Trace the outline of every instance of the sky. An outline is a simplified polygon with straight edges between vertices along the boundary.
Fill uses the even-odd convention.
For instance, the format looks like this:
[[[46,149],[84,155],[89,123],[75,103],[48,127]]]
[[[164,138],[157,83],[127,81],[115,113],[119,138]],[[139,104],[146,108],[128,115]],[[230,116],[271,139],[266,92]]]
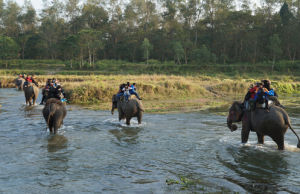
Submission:
[[[41,10],[43,6],[43,4],[42,0],[31,0],[32,4],[36,10]],[[23,5],[24,1],[25,0],[16,0],[16,1],[19,5]]]
[[[37,11],[41,11],[41,10],[43,7],[43,1],[41,0],[31,0],[32,4]],[[249,1],[253,4],[251,5],[256,4],[257,6],[262,5],[260,4],[261,0],[251,0]],[[15,0],[18,4],[22,6],[24,2],[24,0]],[[241,2],[241,0],[234,0],[237,2]]]
[[[43,8],[43,1],[41,0],[31,0],[32,4],[35,8],[36,9],[39,11],[40,10]],[[16,1],[19,5],[23,5],[24,1],[25,0],[16,0]],[[249,2],[256,3],[258,5],[260,4],[260,0],[252,0]],[[238,2],[239,2],[239,0],[235,0]]]

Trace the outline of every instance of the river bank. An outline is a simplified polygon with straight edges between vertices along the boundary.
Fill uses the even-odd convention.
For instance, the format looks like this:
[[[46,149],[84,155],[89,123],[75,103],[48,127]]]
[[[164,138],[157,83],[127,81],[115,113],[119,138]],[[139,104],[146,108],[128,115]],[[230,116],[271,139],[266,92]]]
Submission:
[[[94,75],[88,76],[66,75],[54,75],[64,87],[69,103],[84,106],[90,109],[109,110],[111,107],[111,98],[118,90],[119,85],[128,81],[136,83],[138,92],[143,99],[143,103],[147,112],[159,113],[170,112],[190,112],[202,110],[227,108],[233,100],[243,100],[243,97],[251,83],[254,83],[264,78],[258,76],[253,78],[243,77],[231,77],[220,74],[221,75],[207,76],[202,75],[194,76],[155,75]],[[272,80],[272,85],[280,95],[282,103],[287,106],[292,108],[300,104],[300,98],[294,96],[300,94],[300,82],[298,77],[281,75],[281,76],[266,77]],[[0,87],[5,88],[10,88],[14,87],[14,80],[16,77],[12,75],[0,75]],[[40,86],[43,86],[48,78],[55,77],[52,75],[40,75],[36,78]]]

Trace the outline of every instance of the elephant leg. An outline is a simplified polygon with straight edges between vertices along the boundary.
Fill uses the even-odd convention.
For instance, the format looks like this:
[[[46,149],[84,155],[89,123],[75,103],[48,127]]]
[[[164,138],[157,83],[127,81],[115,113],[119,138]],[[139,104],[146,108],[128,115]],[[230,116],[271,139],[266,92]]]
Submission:
[[[247,143],[249,137],[250,129],[244,128],[242,128],[241,136],[242,142],[243,143]]]
[[[142,120],[142,112],[140,111],[137,116],[138,124],[141,124]]]
[[[258,143],[259,144],[264,144],[264,135],[263,135],[259,133],[257,133]]]
[[[129,125],[130,125],[130,120],[132,119],[128,117],[127,119],[126,117],[126,124]]]
[[[51,120],[49,123],[49,127],[50,133],[53,133],[53,124]]]
[[[54,128],[54,134],[56,134],[58,130],[58,127],[55,123]]]
[[[36,101],[36,97],[34,97],[33,100],[33,105],[35,105]]]
[[[271,138],[274,140],[278,147],[278,150],[283,150],[284,148],[284,136],[283,135],[279,135]]]
[[[251,131],[250,126],[250,120],[248,116],[247,115],[243,115],[245,116],[242,119],[242,124],[241,137],[242,143],[247,143],[249,137],[250,129]]]

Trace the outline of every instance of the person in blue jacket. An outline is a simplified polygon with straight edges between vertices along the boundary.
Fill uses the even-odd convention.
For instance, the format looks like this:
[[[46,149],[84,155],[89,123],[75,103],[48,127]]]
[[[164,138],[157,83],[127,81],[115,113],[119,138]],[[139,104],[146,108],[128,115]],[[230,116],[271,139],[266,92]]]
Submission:
[[[269,80],[262,80],[262,85],[259,87],[255,96],[255,100],[262,104],[265,102],[265,107],[268,111],[269,109],[269,101],[270,97],[275,97],[276,97],[275,101],[276,100],[277,102],[277,95],[273,88],[270,87],[271,83]],[[275,98],[271,98],[273,99]]]
[[[129,91],[129,92],[131,95],[135,95],[139,100],[142,100],[139,96],[137,92],[136,91],[136,83],[134,83],[130,86]]]
[[[278,96],[274,89],[272,88],[271,87],[271,82],[268,80],[262,80],[263,86],[265,88],[269,91],[269,96],[274,96],[278,98]]]

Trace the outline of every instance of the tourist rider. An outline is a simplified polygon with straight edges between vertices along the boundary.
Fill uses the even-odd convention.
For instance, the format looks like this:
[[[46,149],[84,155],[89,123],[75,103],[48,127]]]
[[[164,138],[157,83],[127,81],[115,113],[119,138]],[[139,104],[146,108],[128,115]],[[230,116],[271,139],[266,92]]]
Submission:
[[[35,79],[35,75],[32,75],[31,77],[32,83],[33,83],[37,86],[39,86]]]
[[[243,107],[247,110],[249,110],[249,101],[251,98],[251,92],[250,91],[254,86],[252,83],[248,89],[248,91],[244,98]]]
[[[267,96],[268,100],[272,100],[275,105],[280,107],[283,108],[285,107],[281,105],[278,99],[278,95],[274,89],[272,88],[271,87],[271,82],[268,80],[262,80],[262,81],[264,88],[266,88],[268,91]]]
[[[268,87],[268,84],[266,89],[266,87],[263,86],[266,84],[261,83],[261,84],[257,90],[255,97],[256,102],[257,102],[261,104],[265,103],[265,109],[269,110],[269,98],[270,96],[274,96],[274,90],[270,90],[270,92],[267,88],[268,88],[270,89],[270,87]]]
[[[124,95],[125,97],[126,102],[127,102],[130,96],[130,92],[129,90],[130,86],[129,88],[128,83],[125,87]]]
[[[55,89],[54,97],[60,100],[62,100],[64,98],[65,94],[63,88],[62,89],[61,85],[57,85],[57,87]]]
[[[274,89],[272,87],[271,89],[271,84],[270,80],[262,80],[263,86],[265,88],[269,91],[269,95],[272,96],[276,96],[278,99],[278,96]]]
[[[134,83],[130,86],[129,91],[130,95],[134,95],[140,100],[142,100],[139,96],[137,92],[136,91],[136,83]]]
[[[53,82],[51,82],[50,85],[49,93],[49,97],[47,98],[55,98],[61,100],[64,98],[65,94],[63,88],[62,89],[61,85],[58,85],[55,87]]]
[[[46,83],[43,91],[43,95],[40,105],[42,105],[46,98],[49,94],[50,85],[51,81],[51,79],[48,79]]]
[[[25,78],[24,86],[27,87],[29,83],[32,83],[32,80],[30,75],[26,75],[28,76]]]
[[[52,82],[55,88],[57,85],[57,80],[54,78],[53,77]]]
[[[259,85],[263,85],[259,82],[258,82],[254,85],[251,84],[246,95],[244,99],[244,106],[246,109],[247,111],[251,106],[251,110],[254,110],[256,106],[256,103],[255,96],[259,87],[261,86]],[[250,105],[250,107],[248,106]]]
[[[119,90],[117,95],[116,95],[119,100],[120,98],[120,97],[124,95],[125,89],[126,84],[124,83],[120,85]]]

